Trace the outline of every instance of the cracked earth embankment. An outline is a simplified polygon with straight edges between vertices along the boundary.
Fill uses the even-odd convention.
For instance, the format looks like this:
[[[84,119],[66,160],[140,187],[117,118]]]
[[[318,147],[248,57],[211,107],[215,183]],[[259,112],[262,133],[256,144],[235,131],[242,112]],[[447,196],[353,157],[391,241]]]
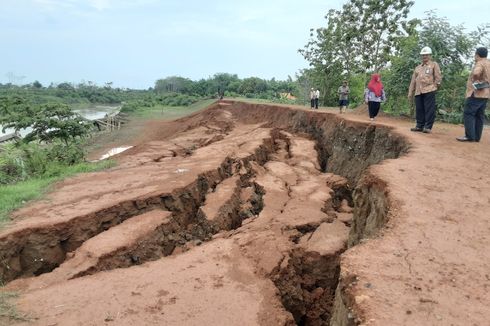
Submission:
[[[143,144],[122,158],[120,166],[108,172],[96,173],[67,182],[45,202],[39,202],[17,213],[17,221],[0,239],[3,279],[10,282],[8,288],[25,291],[27,303],[40,294],[57,300],[51,291],[84,285],[86,300],[98,292],[99,281],[90,282],[89,275],[104,279],[103,271],[132,273],[135,269],[120,269],[136,265],[153,266],[171,260],[205,256],[223,246],[235,253],[228,264],[222,262],[227,256],[209,258],[232,275],[237,259],[252,262],[252,274],[239,282],[262,284],[250,300],[261,303],[248,318],[276,324],[327,324],[330,319],[340,271],[340,255],[347,247],[350,226],[358,225],[351,207],[358,198],[350,193],[369,164],[387,157],[397,157],[404,148],[402,140],[395,136],[389,141],[377,139],[375,128],[358,125],[339,124],[322,118],[319,123],[308,113],[293,119],[294,125],[283,125],[283,120],[260,121],[261,125],[249,123],[250,116],[241,116],[241,108],[230,105],[209,110],[214,118],[208,124],[222,127],[204,128],[198,114],[189,118],[189,124],[180,134],[169,141],[153,141]],[[213,289],[221,287],[231,276],[218,275],[219,282]],[[342,166],[353,160],[363,164],[352,169]],[[123,319],[131,324],[131,310],[126,308]],[[166,304],[160,299],[155,310],[162,311]],[[39,320],[59,320],[47,314]],[[85,314],[76,317],[85,322],[90,322]],[[347,179],[325,171],[343,173]],[[67,310],[61,314],[65,318],[74,312]],[[175,274],[173,265],[165,270]],[[375,207],[380,198],[372,198]],[[372,211],[371,206],[362,211]]]
[[[112,170],[81,176],[63,183],[46,199],[17,212],[13,225],[0,233],[3,279],[11,281],[6,288],[21,291],[17,307],[34,317],[30,324],[95,325],[107,324],[232,325],[432,325],[484,324],[486,295],[484,278],[480,289],[459,275],[466,273],[478,281],[488,268],[472,253],[484,244],[488,220],[480,214],[471,229],[472,242],[462,244],[463,234],[454,232],[464,223],[462,207],[485,206],[475,198],[488,186],[483,179],[463,173],[444,163],[453,147],[444,143],[445,136],[410,134],[402,122],[388,120],[386,125],[361,123],[356,117],[277,106],[223,102],[153,132],[153,138],[119,156],[120,165]],[[444,190],[451,188],[447,170],[452,171],[454,179],[470,178],[473,182],[459,184],[467,191],[466,204],[460,205]],[[452,157],[451,164],[464,164],[471,151]],[[452,234],[452,239],[440,235],[441,230]],[[412,145],[409,155],[400,156],[408,151],[408,139]],[[453,256],[458,249],[467,256]]]

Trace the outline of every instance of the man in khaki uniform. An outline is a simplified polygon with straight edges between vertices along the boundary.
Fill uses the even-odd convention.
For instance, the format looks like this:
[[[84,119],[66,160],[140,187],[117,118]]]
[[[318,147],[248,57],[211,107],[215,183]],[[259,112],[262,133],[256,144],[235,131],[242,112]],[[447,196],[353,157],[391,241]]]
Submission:
[[[476,50],[475,57],[475,64],[468,78],[466,92],[466,97],[464,111],[464,116],[465,136],[457,138],[458,141],[474,141],[479,142],[482,134],[485,117],[485,111],[488,100],[490,97],[490,62],[487,58],[488,54],[488,49],[481,47]]]
[[[438,64],[432,61],[431,58],[432,50],[428,47],[424,47],[421,51],[422,63],[415,68],[411,81],[408,96],[410,102],[415,94],[416,115],[416,126],[410,131],[429,133],[431,133],[432,127],[435,120],[436,101],[435,94],[440,85],[442,80],[441,72]]]

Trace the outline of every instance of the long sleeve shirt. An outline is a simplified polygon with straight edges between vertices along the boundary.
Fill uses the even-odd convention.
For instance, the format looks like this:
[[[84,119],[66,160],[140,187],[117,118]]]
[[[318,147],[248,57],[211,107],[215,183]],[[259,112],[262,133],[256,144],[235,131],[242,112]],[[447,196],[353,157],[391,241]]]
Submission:
[[[442,80],[442,77],[439,65],[436,62],[430,61],[425,64],[424,63],[417,66],[414,70],[409,88],[409,96],[418,95],[436,91]]]
[[[466,92],[466,98],[473,96],[477,98],[490,98],[490,88],[485,88],[477,90],[473,89],[473,82],[486,82],[490,83],[490,60],[485,58],[477,60],[468,78]]]
[[[370,88],[366,88],[364,94],[365,103],[366,102],[384,102],[386,99],[386,95],[384,89],[382,89],[382,93],[379,97],[372,91],[368,89]]]

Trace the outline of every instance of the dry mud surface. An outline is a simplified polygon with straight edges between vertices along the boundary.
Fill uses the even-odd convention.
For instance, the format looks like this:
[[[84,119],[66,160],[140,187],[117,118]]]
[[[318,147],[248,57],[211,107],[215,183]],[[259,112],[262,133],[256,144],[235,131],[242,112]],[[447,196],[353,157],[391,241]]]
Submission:
[[[409,123],[382,117],[377,124],[365,123],[362,115],[309,111],[299,108],[224,101],[196,114],[171,122],[153,122],[136,146],[118,156],[119,165],[107,171],[83,175],[63,182],[46,198],[16,212],[12,224],[0,232],[0,277],[6,285],[2,290],[20,293],[14,304],[30,321],[0,320],[0,324],[11,325],[424,325],[490,325],[490,227],[489,136],[486,132],[481,143],[462,144],[454,141],[462,127],[437,124],[432,135],[409,133]]]

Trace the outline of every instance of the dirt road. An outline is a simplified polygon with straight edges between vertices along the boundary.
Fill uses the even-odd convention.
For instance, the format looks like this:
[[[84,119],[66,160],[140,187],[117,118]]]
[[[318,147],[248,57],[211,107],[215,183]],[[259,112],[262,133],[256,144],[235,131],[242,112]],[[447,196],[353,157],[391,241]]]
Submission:
[[[489,133],[485,132],[481,143],[457,143],[454,138],[463,132],[460,126],[436,124],[433,135],[409,132],[410,123],[383,117],[374,125],[358,114],[341,115],[323,110],[313,112],[302,108],[231,102],[223,102],[175,122],[151,123],[137,145],[118,157],[120,164],[111,170],[83,175],[63,182],[48,197],[16,212],[12,225],[0,232],[0,275],[7,284],[4,290],[20,293],[14,304],[30,321],[0,319],[5,324],[52,325],[489,325],[490,305],[490,222]]]

